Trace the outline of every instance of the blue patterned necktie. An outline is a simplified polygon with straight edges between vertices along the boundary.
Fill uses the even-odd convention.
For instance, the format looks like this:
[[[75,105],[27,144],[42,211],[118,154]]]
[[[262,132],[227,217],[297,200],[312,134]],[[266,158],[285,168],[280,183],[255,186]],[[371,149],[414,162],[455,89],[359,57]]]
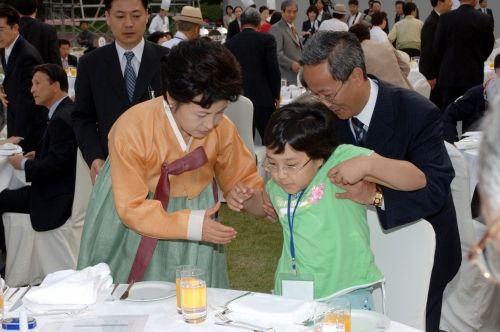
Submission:
[[[126,87],[130,102],[132,102],[136,81],[136,75],[132,66],[131,61],[135,54],[131,51],[126,51],[124,54],[127,60],[126,66],[125,69],[124,76]]]
[[[354,117],[351,120],[352,126],[354,130],[356,138],[357,144],[358,146],[363,147],[365,146],[367,132],[364,128],[364,124],[358,119]]]

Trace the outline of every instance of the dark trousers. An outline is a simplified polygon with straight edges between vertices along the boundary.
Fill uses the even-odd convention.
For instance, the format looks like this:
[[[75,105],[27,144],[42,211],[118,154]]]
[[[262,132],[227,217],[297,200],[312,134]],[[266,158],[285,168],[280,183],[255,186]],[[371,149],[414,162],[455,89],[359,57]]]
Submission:
[[[442,92],[441,88],[436,85],[435,84],[434,89],[431,90],[430,98],[429,98],[431,102],[432,102],[440,109],[442,109],[443,99]]]
[[[254,106],[253,123],[253,132],[255,136],[255,129],[257,129],[262,140],[263,140],[265,131],[266,128],[270,118],[276,109],[273,107],[268,107]]]
[[[30,186],[28,186],[15,190],[5,190],[0,193],[0,215],[2,218],[4,213],[12,212],[17,213],[24,213],[28,214],[31,212],[29,210]],[[0,249],[5,250],[6,247],[5,242],[5,235],[4,231],[3,218],[1,223],[0,221]]]
[[[441,109],[444,112],[448,106],[452,103],[457,99],[465,94],[466,91],[473,87],[474,86],[469,86],[471,87],[441,87],[443,102]]]
[[[407,49],[401,49],[399,50],[406,53],[411,57],[420,56],[421,52],[419,49],[405,48]]]

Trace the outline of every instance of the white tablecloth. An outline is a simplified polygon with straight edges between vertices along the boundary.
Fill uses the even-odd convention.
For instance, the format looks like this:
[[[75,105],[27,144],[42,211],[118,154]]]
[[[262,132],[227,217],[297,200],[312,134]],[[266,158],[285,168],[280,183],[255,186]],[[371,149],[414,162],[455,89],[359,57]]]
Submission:
[[[477,168],[479,155],[479,150],[475,149],[471,149],[473,150],[460,150],[464,156],[467,160],[469,168],[470,178],[470,198],[472,202],[473,193],[479,181]]]
[[[487,64],[485,64],[484,69],[484,80],[485,80],[491,75],[495,72],[494,69],[490,68],[489,63]]]
[[[6,189],[12,189],[10,190],[18,189],[22,187],[26,186],[25,176],[24,171],[20,171],[16,170],[9,164],[7,156],[0,156],[0,192]]]
[[[121,301],[105,302],[104,299],[110,294],[112,287],[111,287],[101,295],[95,305],[90,306],[93,312],[78,317],[81,318],[90,317],[94,315],[141,315],[148,314],[149,316],[147,323],[144,329],[145,332],[176,331],[176,332],[191,331],[222,331],[233,332],[238,330],[234,328],[229,328],[222,326],[215,325],[214,322],[220,320],[214,316],[214,310],[208,309],[208,319],[203,323],[195,325],[188,324],[183,322],[181,316],[176,311],[176,298],[174,297],[169,299],[151,302],[141,302]],[[247,316],[234,313],[229,313],[227,316],[232,319],[238,319],[258,325],[269,327],[273,327],[277,332],[306,331],[313,331],[312,327],[306,328],[299,325],[294,325],[290,323],[263,319],[253,316]],[[244,293],[243,291],[228,290],[220,289],[208,289],[208,304],[220,305]],[[53,305],[40,305],[32,304],[25,300],[22,306],[12,312],[8,312],[9,307],[6,307],[5,317],[18,317],[20,311],[25,306],[40,310],[47,310],[53,308],[79,308],[83,306]],[[64,319],[64,316],[55,316],[62,319],[58,319],[53,316],[36,317],[38,325],[33,331],[51,332],[55,330],[49,328],[54,325]],[[396,322],[391,322],[391,326],[385,331],[390,332],[417,332],[418,330]],[[13,304],[23,292],[21,289],[11,300]],[[10,296],[14,290],[9,290],[6,297]],[[77,319],[75,318],[65,318],[66,319]]]

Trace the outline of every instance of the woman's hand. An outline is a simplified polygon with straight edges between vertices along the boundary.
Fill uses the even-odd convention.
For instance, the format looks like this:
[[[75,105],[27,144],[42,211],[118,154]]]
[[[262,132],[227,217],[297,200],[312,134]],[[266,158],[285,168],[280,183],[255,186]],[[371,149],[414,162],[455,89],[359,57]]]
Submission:
[[[240,182],[229,191],[227,198],[227,204],[230,209],[234,211],[239,212],[244,208],[243,203],[253,197],[254,193],[253,189],[248,187],[241,182]]]
[[[342,162],[330,169],[328,176],[333,184],[340,184],[349,185],[355,184],[364,178],[368,173],[369,166],[370,164],[369,157],[363,156],[358,156]]]
[[[220,209],[221,203],[217,202],[211,209],[206,210],[203,223],[202,234],[202,240],[208,242],[218,244],[226,244],[236,237],[237,232],[231,227],[226,226],[219,223],[213,220],[210,216],[214,214]]]

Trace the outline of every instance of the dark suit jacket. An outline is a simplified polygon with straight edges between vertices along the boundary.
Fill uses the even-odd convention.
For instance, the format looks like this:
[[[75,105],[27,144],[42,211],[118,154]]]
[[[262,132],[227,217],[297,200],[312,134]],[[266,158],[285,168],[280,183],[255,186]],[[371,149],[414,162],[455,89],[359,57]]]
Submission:
[[[37,49],[44,63],[53,63],[62,66],[59,50],[59,47],[57,33],[55,27],[30,17],[20,17],[19,32],[25,39]]]
[[[154,91],[156,97],[161,95],[159,70],[161,57],[167,54],[169,49],[145,40],[145,44],[135,88],[132,103],[130,103],[119,61],[115,43],[98,48],[80,59],[78,67],[78,73],[75,85],[75,107],[72,115],[73,123],[79,147],[89,167],[95,159],[106,159],[108,155],[108,134],[115,121],[128,109],[138,103],[151,99],[150,90]]]
[[[227,40],[228,40],[236,35],[240,32],[240,27],[237,19],[236,19],[231,22],[230,23],[228,27]]]
[[[72,207],[75,191],[77,143],[71,121],[71,113],[73,109],[73,101],[67,96],[57,107],[48,125],[43,137],[36,150],[35,159],[26,161],[25,166],[26,181],[31,182],[29,207],[32,226],[35,231],[48,231],[59,227],[64,224],[71,215]]]
[[[223,44],[230,50],[238,61],[242,70],[244,96],[248,97],[252,102],[254,106],[258,106],[275,108],[274,100],[280,97],[281,76],[277,56],[277,47],[275,39],[272,35],[258,32],[252,29],[243,29],[238,35]]]
[[[492,20],[493,27],[494,29],[494,18],[492,12],[492,10],[488,8],[486,8],[487,12],[487,16],[488,15],[490,16]],[[482,8],[479,8],[478,11],[480,12],[484,15],[483,11],[482,13]]]
[[[424,23],[421,32],[421,53],[420,57],[419,70],[428,80],[432,80],[439,77],[439,73],[441,64],[441,58],[435,55],[433,47],[434,40],[440,17],[433,9],[431,13],[428,17]]]
[[[483,117],[487,107],[484,97],[484,89],[482,84],[470,89],[459,99],[448,106],[443,113],[444,137],[446,141],[452,144],[457,141],[458,134],[456,127],[458,121],[462,121],[462,132],[466,132]]]
[[[78,58],[76,56],[69,54],[68,57],[68,65],[71,66],[77,67],[78,63]]]
[[[395,23],[399,22],[401,20],[400,15],[396,14],[395,17]]]
[[[470,4],[464,4],[455,10],[441,15],[435,37],[433,48],[435,53],[442,58],[442,62],[438,84],[442,87],[470,87],[481,84],[484,79],[484,62],[491,53],[495,39],[493,33],[491,18],[477,11]]]
[[[325,11],[323,11],[322,18],[321,22],[320,20],[319,23],[320,24],[324,21],[332,18],[332,15],[329,13]]]
[[[7,110],[7,137],[16,136],[25,138],[20,143],[24,151],[34,151],[45,130],[48,111],[44,106],[36,106],[32,95],[30,91],[32,86],[32,71],[35,66],[44,63],[38,52],[34,47],[21,36],[20,36],[10,55],[7,66],[5,66],[5,49],[0,49],[0,57],[5,73],[3,88],[6,94],[9,102]]]
[[[303,33],[305,30],[305,32],[310,31],[312,35],[313,34],[317,31],[316,30],[314,27],[314,24],[311,28],[311,24],[310,20],[307,20],[303,22],[302,29]],[[304,36],[303,44],[304,43],[305,45],[305,43],[309,37],[310,36]],[[318,26],[319,28],[319,24],[322,22],[318,22]]]

